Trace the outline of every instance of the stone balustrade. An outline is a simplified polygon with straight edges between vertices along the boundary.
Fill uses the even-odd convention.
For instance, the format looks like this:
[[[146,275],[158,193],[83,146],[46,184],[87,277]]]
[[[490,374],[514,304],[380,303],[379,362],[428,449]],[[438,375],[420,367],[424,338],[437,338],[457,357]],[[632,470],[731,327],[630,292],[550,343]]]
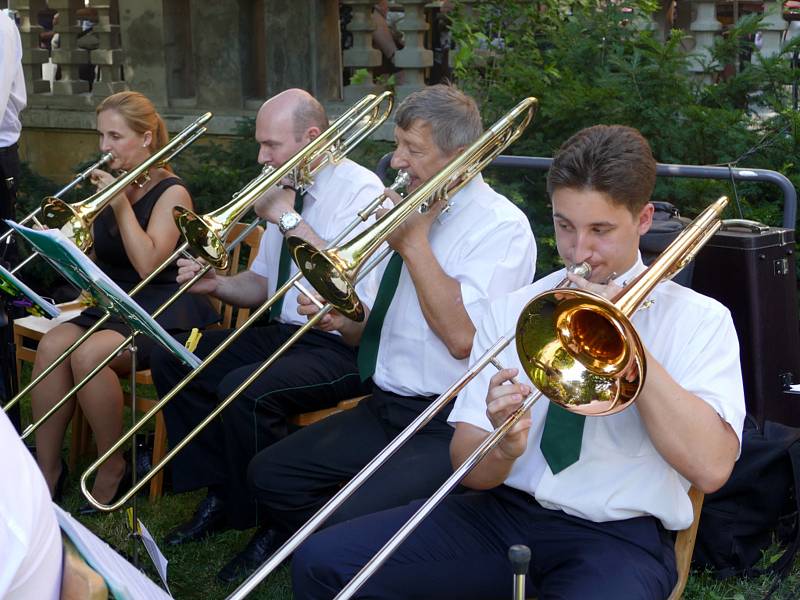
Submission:
[[[23,116],[27,126],[93,129],[92,107],[102,98],[124,88],[135,89],[151,97],[173,131],[182,128],[200,111],[211,110],[217,114],[210,127],[213,133],[233,133],[240,118],[252,115],[265,98],[292,85],[310,90],[334,113],[380,86],[393,85],[398,100],[448,73],[446,51],[433,35],[440,33],[431,22],[441,3],[424,0],[395,0],[389,4],[393,14],[401,16],[395,25],[405,43],[390,59],[396,72],[391,80],[375,75],[386,69],[387,61],[373,44],[375,25],[372,0],[159,0],[49,0],[49,8],[59,11],[60,18],[55,28],[60,43],[52,50],[51,59],[60,74],[51,82],[42,75],[42,65],[48,62],[48,51],[39,47],[40,28],[36,16],[48,6],[45,0],[8,0],[7,5],[18,12],[24,52],[23,65],[29,96],[29,109]],[[722,30],[714,0],[695,0],[678,2],[679,25],[689,30],[691,38],[688,50],[695,59],[692,69],[699,73],[712,62],[709,48]],[[786,24],[780,17],[780,0],[764,1],[761,56],[779,53]],[[340,5],[351,12],[345,32],[353,43],[342,52],[339,27]],[[663,9],[655,14],[650,26],[660,37],[667,35]],[[93,23],[92,42],[87,43],[79,22],[90,14]],[[476,0],[461,0],[468,14]]]

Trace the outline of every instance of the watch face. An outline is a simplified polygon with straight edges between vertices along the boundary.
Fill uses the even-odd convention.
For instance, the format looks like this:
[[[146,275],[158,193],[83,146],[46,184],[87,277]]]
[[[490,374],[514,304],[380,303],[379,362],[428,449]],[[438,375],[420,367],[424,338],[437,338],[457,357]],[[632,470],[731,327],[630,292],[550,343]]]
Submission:
[[[296,213],[292,212],[291,213],[287,212],[282,215],[279,221],[279,229],[284,233],[292,229],[298,225],[302,219],[302,217]]]

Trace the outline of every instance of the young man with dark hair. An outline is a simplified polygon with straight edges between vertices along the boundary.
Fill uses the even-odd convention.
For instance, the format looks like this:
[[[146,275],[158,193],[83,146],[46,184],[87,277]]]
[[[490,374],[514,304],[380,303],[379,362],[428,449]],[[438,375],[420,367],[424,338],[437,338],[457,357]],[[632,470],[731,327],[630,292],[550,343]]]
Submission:
[[[737,337],[728,310],[717,302],[667,280],[654,287],[649,308],[635,312],[632,320],[646,348],[647,374],[638,402],[615,415],[585,419],[567,413],[575,427],[555,430],[561,408],[544,400],[537,403],[461,483],[477,492],[447,497],[360,590],[364,598],[492,598],[511,594],[512,577],[506,550],[515,543],[530,546],[529,591],[540,598],[597,599],[617,598],[649,600],[668,597],[677,579],[672,532],[690,526],[694,514],[687,493],[690,484],[707,493],[716,490],[727,480],[740,449],[744,406]],[[648,144],[636,130],[619,126],[595,126],[570,137],[557,154],[548,179],[558,251],[567,266],[587,261],[593,269],[589,280],[569,275],[575,285],[611,297],[645,268],[638,253],[638,240],[651,226],[655,163]],[[331,598],[420,506],[421,501],[330,527],[309,539],[292,560],[295,598]],[[456,430],[450,448],[453,465],[460,465],[522,402],[533,389],[514,350],[506,348],[497,359],[508,368],[495,372],[486,369],[462,391],[448,419]],[[472,352],[473,360],[513,327],[529,299],[556,286],[565,276],[564,269],[494,302],[477,331]]]
[[[535,243],[527,218],[514,204],[490,188],[478,174],[444,205],[436,202],[426,214],[413,213],[387,240],[394,252],[380,279],[375,306],[383,305],[360,324],[337,313],[327,314],[318,325],[324,330],[341,332],[344,342],[360,347],[358,361],[362,378],[373,378],[373,394],[353,409],[339,413],[305,428],[260,452],[249,464],[248,479],[265,516],[265,524],[227,572],[232,575],[254,569],[331,497],[338,487],[361,469],[465,369],[475,329],[491,300],[531,282],[535,267]],[[436,84],[409,95],[397,108],[393,168],[406,170],[410,177],[409,194],[433,177],[483,134],[480,115],[474,100],[454,87]],[[410,443],[387,462],[373,481],[356,492],[331,519],[335,522],[400,505],[431,492],[451,469],[447,451],[453,431],[441,413]],[[318,309],[301,295],[299,312],[312,316]],[[401,197],[387,189],[387,195],[396,203]]]

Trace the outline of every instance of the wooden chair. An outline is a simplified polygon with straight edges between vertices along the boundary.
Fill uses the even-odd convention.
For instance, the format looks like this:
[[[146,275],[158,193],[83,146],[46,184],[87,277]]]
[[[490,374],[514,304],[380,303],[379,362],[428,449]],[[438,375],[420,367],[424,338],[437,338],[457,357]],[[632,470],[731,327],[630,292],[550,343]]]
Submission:
[[[309,425],[325,418],[331,415],[354,408],[360,401],[367,397],[367,395],[341,401],[336,406],[311,412],[297,414],[290,417],[289,422],[294,425],[300,427]]]
[[[22,362],[33,362],[36,354],[35,345],[47,331],[79,314],[81,307],[78,302],[61,305],[62,314],[56,319],[49,320],[41,317],[25,317],[14,322],[14,338],[16,350],[18,376],[21,376]],[[232,251],[230,265],[224,275],[235,275],[242,265],[248,269],[256,257],[264,227],[258,226]],[[91,431],[77,404],[72,421],[72,438],[69,461],[70,468],[74,470],[80,456],[90,452],[91,444]],[[222,305],[219,300],[212,299],[212,303],[221,315],[221,323],[212,327],[230,328],[239,326],[249,317],[250,309],[240,309],[227,305]],[[167,439],[166,427],[161,412],[156,418],[154,446],[151,462],[156,466],[166,453]],[[161,495],[163,488],[163,470],[152,479],[150,487],[150,499],[154,500]],[[154,384],[150,370],[137,370],[135,382],[137,386]],[[154,407],[157,401],[137,395],[137,411],[146,412]],[[247,225],[237,223],[232,229],[228,239],[235,239]],[[130,406],[130,396],[126,391],[124,395],[126,405]]]
[[[60,596],[60,600],[107,600],[109,596],[108,588],[102,576],[89,566],[69,539],[62,535],[64,556],[63,561],[62,582]]]
[[[697,534],[702,506],[704,498],[704,494],[693,486],[689,490],[689,496],[692,503],[694,517],[691,525],[686,529],[679,531],[676,537],[675,544],[676,566],[678,574],[678,580],[668,600],[679,600],[681,599],[689,577],[691,562]]]
[[[223,274],[228,276],[235,275],[243,265],[246,271],[250,267],[257,254],[264,228],[258,225],[232,251],[229,266]],[[249,316],[251,310],[220,303],[219,299],[211,299],[213,305],[221,317],[220,323],[209,327],[227,329],[240,326]],[[156,417],[156,424],[151,462],[153,466],[157,465],[166,454],[167,442],[167,432],[163,416],[160,411]],[[162,470],[151,480],[150,489],[151,502],[162,495],[164,471]],[[153,386],[151,369],[137,370],[135,382],[136,386],[146,385]],[[137,408],[144,412],[150,411],[156,404],[158,400],[143,398],[137,394]],[[237,223],[231,230],[228,239],[235,239],[245,228],[247,224]],[[130,395],[126,390],[124,394],[126,405],[130,405],[131,401]],[[83,425],[88,431],[88,427],[83,418]]]

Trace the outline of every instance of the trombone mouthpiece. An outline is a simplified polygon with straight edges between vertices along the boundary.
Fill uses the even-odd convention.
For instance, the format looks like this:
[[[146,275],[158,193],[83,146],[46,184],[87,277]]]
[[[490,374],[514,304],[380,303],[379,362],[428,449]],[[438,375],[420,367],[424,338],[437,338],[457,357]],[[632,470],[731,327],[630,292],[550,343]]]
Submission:
[[[410,175],[405,170],[399,170],[397,175],[390,189],[396,190],[408,186],[411,180]]]
[[[576,275],[585,279],[588,279],[591,275],[592,269],[590,265],[585,262],[581,262],[583,263],[573,264],[568,266],[567,271],[572,274]]]

